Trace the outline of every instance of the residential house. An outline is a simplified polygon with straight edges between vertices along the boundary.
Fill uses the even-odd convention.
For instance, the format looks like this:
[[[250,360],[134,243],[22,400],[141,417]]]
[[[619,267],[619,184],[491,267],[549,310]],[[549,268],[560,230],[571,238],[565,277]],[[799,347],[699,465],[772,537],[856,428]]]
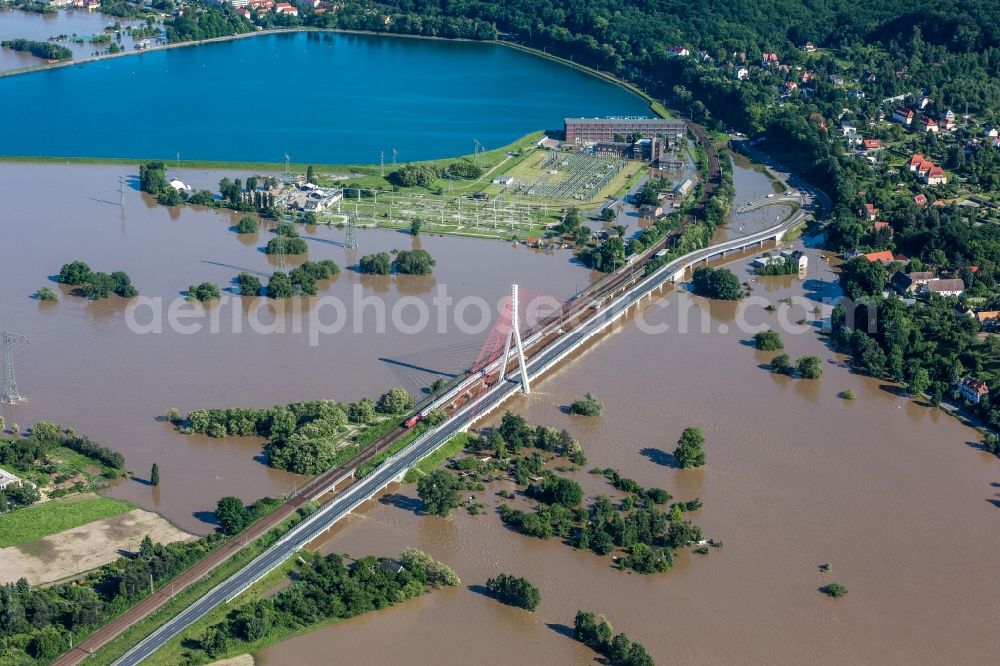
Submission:
[[[934,272],[913,272],[906,274],[900,272],[896,272],[891,279],[892,286],[902,295],[914,295],[919,291],[931,280],[935,279]]]
[[[891,251],[881,251],[879,252],[874,252],[860,255],[870,262],[878,262],[884,265],[890,264],[895,260]]]
[[[1000,130],[994,127],[989,127],[984,132],[984,138],[995,138],[1000,136]]]
[[[869,221],[874,221],[878,217],[879,211],[874,205],[870,203],[866,203],[864,206],[864,214]]]
[[[917,107],[919,110],[923,110],[930,104],[932,100],[928,97],[926,95],[922,95],[919,99],[917,103]]]
[[[882,147],[879,139],[863,139],[862,144],[863,149],[867,152],[872,152],[881,150]]]
[[[841,128],[842,132],[845,136],[849,134],[853,134],[857,133],[857,126],[855,122],[851,121],[841,121]]]
[[[920,178],[922,173],[928,171],[933,165],[931,161],[926,159],[922,154],[914,154],[911,158],[908,164],[910,171],[917,174],[918,178]]]
[[[907,126],[911,126],[915,116],[915,112],[911,109],[904,107],[898,107],[892,111],[892,120]]]
[[[292,5],[288,3],[282,2],[278,2],[274,7],[274,11],[276,14],[283,15],[298,16],[298,9]]]
[[[806,52],[814,52],[817,50],[816,49],[812,42],[806,42],[806,43],[802,49]]]
[[[789,95],[793,92],[798,88],[798,84],[793,81],[787,81],[782,84],[780,89],[782,94]]]
[[[925,184],[932,186],[946,184],[947,182],[947,176],[944,170],[940,167],[936,166],[932,166],[924,179]]]
[[[686,48],[682,46],[677,45],[673,45],[667,48],[667,55],[675,57],[686,57],[690,55],[690,51]]]
[[[985,328],[988,326],[992,329],[996,327],[998,318],[1000,318],[1000,311],[981,311],[974,314],[982,327]]]
[[[963,280],[959,278],[951,278],[947,279],[937,278],[928,281],[924,286],[922,292],[928,295],[935,294],[943,296],[958,297],[964,293],[965,286]]]
[[[252,15],[251,11],[245,7],[237,8],[235,13],[248,20],[250,20]]]
[[[938,133],[939,129],[938,123],[932,118],[928,116],[923,116],[920,120],[918,128],[921,132],[930,134],[931,133]]]
[[[741,81],[746,80],[749,76],[749,69],[743,66],[734,68],[733,74],[734,78]]]
[[[969,376],[962,379],[958,383],[957,388],[961,396],[973,404],[979,404],[982,398],[989,395],[989,388],[985,382],[974,377]]]
[[[874,224],[874,231],[877,232],[884,230],[888,230],[889,236],[892,237],[894,233],[893,229],[889,223],[884,221],[876,221]]]
[[[21,484],[21,479],[15,475],[3,469],[0,469],[0,491],[7,487],[14,484]]]
[[[946,131],[952,131],[956,128],[955,115],[951,109],[948,109],[940,114],[939,119],[939,126]]]
[[[914,204],[922,208],[927,207],[927,197],[922,193],[921,193],[914,196],[913,199]]]
[[[837,87],[844,87],[844,80],[842,76],[835,74],[829,76],[830,82]]]
[[[773,52],[766,52],[762,54],[762,66],[765,67],[772,65],[776,65],[780,62],[777,54]]]

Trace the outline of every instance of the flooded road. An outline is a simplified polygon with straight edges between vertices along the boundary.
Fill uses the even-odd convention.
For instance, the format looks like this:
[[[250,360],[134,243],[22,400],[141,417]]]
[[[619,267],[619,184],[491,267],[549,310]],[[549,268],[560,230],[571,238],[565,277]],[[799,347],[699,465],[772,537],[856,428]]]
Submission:
[[[823,377],[817,381],[774,376],[765,368],[772,354],[754,351],[739,321],[774,326],[803,317],[811,305],[792,312],[741,309],[676,292],[644,306],[645,325],[670,324],[671,331],[658,335],[641,332],[636,317],[581,352],[573,363],[533,385],[531,396],[514,399],[509,406],[532,422],[568,428],[582,443],[590,466],[613,467],[644,485],[663,485],[681,500],[700,496],[705,506],[692,515],[709,536],[725,542],[706,557],[684,552],[670,573],[649,577],[612,570],[609,559],[575,550],[557,540],[542,541],[507,531],[493,510],[499,485],[477,494],[491,509],[478,517],[455,511],[448,520],[420,514],[414,486],[404,486],[359,512],[321,545],[324,552],[393,553],[408,545],[422,548],[457,569],[463,585],[294,639],[258,654],[263,665],[329,663],[330,655],[352,663],[515,663],[542,658],[546,663],[589,663],[595,655],[567,636],[578,608],[607,613],[616,629],[643,643],[658,663],[810,663],[833,664],[993,663],[1000,645],[995,567],[1000,546],[1000,462],[970,446],[977,434],[943,413],[912,402],[879,381],[853,374],[814,332],[781,334],[791,358],[813,353],[823,359]],[[831,270],[809,249],[810,267],[805,280],[791,277],[759,278],[753,294],[772,301],[791,296],[818,298],[831,293]],[[535,614],[504,606],[477,591],[500,570],[527,577],[541,589],[542,603]],[[706,437],[707,466],[699,470],[676,470],[670,455],[684,426],[700,426]],[[591,389],[605,404],[604,416],[592,419],[564,414],[560,409]],[[704,332],[678,333],[679,312],[687,310],[692,321],[708,321]],[[588,496],[612,491],[601,479],[578,471]],[[844,584],[850,592],[840,601],[827,598],[817,589],[832,580]],[[836,394],[851,387],[858,395],[852,402]],[[744,259],[730,266],[746,279]],[[822,563],[832,563],[832,574],[820,574]]]
[[[332,259],[343,269],[337,278],[320,286],[320,297],[337,297],[352,317],[357,294],[372,301],[362,312],[360,334],[352,321],[336,335],[323,335],[311,347],[309,321],[317,306],[317,299],[290,299],[301,311],[284,314],[285,333],[255,331],[248,322],[248,304],[228,293],[229,302],[206,308],[219,314],[219,331],[213,334],[206,318],[179,323],[201,323],[202,331],[188,334],[170,328],[167,308],[193,284],[211,280],[225,289],[242,270],[261,274],[263,283],[275,269],[275,259],[262,253],[270,232],[238,237],[230,228],[241,217],[225,211],[159,207],[126,181],[124,215],[120,205],[119,176],[133,176],[134,167],[0,164],[0,177],[9,196],[0,224],[5,240],[4,283],[0,290],[0,326],[31,339],[14,350],[18,385],[26,402],[0,406],[0,416],[25,428],[40,420],[59,421],[122,453],[139,479],[146,479],[152,462],[159,462],[163,483],[156,489],[137,481],[125,481],[109,493],[163,514],[183,528],[201,533],[213,528],[205,522],[220,496],[235,495],[248,499],[288,492],[304,479],[263,465],[260,440],[215,440],[182,436],[157,418],[173,406],[185,412],[198,407],[261,406],[320,398],[350,401],[400,385],[415,393],[438,377],[461,370],[474,362],[487,332],[463,332],[450,323],[438,334],[435,307],[429,329],[412,330],[391,325],[394,308],[407,326],[416,324],[416,301],[429,306],[443,291],[457,303],[473,295],[495,304],[517,280],[524,290],[566,297],[588,284],[593,274],[572,262],[569,250],[552,256],[501,242],[360,229],[358,250],[343,248],[344,229],[302,227],[311,260]],[[142,297],[162,298],[162,333],[136,334],[126,324],[126,302],[116,297],[92,303],[53,281],[62,264],[77,259],[85,261],[96,271],[126,270]],[[362,254],[423,246],[438,261],[432,277],[364,277],[349,269]],[[215,187],[223,173],[202,171],[170,171],[195,187]],[[29,296],[44,285],[61,293],[59,303],[38,302]],[[151,309],[140,309],[135,318],[140,325],[152,323]],[[386,332],[378,333],[378,307],[386,311]],[[319,319],[329,324],[337,314],[327,306]],[[464,319],[476,324],[481,316],[469,307]],[[265,313],[259,318],[264,325],[276,320]],[[233,314],[243,323],[236,333]],[[289,257],[290,267],[302,260]]]

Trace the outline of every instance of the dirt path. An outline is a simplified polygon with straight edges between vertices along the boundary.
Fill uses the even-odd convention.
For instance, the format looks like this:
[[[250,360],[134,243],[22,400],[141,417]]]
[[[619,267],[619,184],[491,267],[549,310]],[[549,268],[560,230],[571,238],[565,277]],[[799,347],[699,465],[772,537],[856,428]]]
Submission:
[[[142,538],[148,534],[155,542],[166,543],[197,538],[179,529],[157,514],[138,509],[126,513],[90,523],[56,534],[13,546],[0,549],[0,583],[13,582],[24,576],[33,585],[63,580],[110,562],[121,556],[122,551],[136,551]]]

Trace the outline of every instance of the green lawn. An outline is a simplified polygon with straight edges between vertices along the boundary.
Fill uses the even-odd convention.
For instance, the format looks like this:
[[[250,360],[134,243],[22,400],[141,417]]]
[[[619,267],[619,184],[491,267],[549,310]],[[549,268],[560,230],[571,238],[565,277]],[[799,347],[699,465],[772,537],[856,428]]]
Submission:
[[[136,507],[126,502],[109,498],[89,496],[72,496],[45,502],[31,507],[10,512],[0,516],[0,548],[22,543],[50,535],[98,520],[130,511]]]
[[[422,459],[405,474],[404,482],[409,483],[416,482],[422,476],[445,464],[448,459],[461,453],[473,436],[465,432],[457,434],[440,448]]]

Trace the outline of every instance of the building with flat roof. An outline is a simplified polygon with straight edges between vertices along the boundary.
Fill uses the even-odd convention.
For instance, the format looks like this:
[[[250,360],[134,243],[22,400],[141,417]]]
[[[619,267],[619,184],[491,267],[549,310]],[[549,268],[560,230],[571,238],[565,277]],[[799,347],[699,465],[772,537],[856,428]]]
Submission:
[[[602,118],[564,118],[565,141],[569,143],[581,143],[588,144],[602,142],[607,143],[614,142],[617,135],[626,138],[630,135],[639,134],[642,138],[661,137],[670,145],[678,145],[686,135],[687,129],[683,121],[658,118],[624,117],[606,117]]]

